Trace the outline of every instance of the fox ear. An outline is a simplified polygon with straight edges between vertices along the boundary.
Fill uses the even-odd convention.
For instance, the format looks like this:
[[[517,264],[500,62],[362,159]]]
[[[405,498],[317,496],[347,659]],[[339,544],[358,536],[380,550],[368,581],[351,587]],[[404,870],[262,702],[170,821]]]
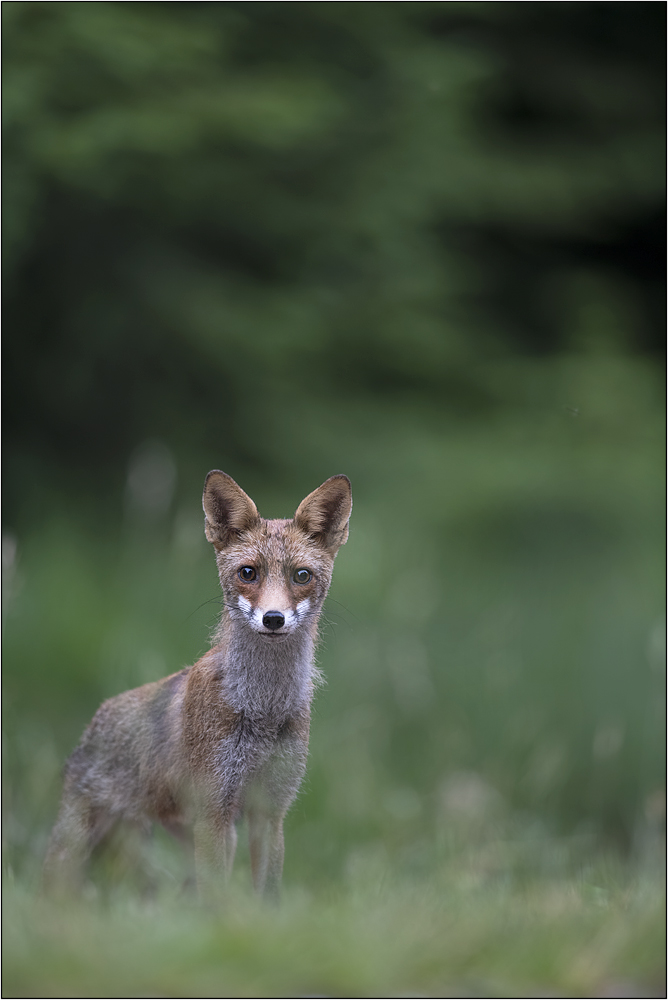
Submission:
[[[259,522],[259,514],[253,501],[236,483],[230,476],[219,470],[213,470],[207,474],[203,496],[203,507],[205,514],[205,535],[217,550],[221,550],[231,543],[237,535]]]
[[[304,499],[297,509],[294,520],[299,527],[317,540],[326,548],[335,552],[348,539],[348,522],[352,508],[351,481],[344,475],[336,475],[329,479]]]

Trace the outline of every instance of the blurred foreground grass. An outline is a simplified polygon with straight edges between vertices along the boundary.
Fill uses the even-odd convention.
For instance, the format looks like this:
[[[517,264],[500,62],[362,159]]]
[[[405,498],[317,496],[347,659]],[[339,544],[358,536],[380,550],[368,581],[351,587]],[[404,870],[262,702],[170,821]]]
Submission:
[[[288,887],[278,912],[263,906],[234,882],[226,912],[216,915],[198,909],[193,899],[164,890],[150,901],[141,901],[134,892],[118,887],[106,902],[90,900],[65,908],[32,896],[19,886],[8,885],[5,894],[4,997],[377,997],[381,996],[476,997],[662,997],[665,930],[663,895],[655,869],[625,867],[607,857],[569,874],[554,871],[554,850],[547,870],[520,873],[510,864],[490,871],[489,852],[506,853],[509,844],[496,840],[481,850],[461,849],[437,866],[428,879],[407,879],[374,858],[357,871],[354,885],[310,892],[305,887]]]

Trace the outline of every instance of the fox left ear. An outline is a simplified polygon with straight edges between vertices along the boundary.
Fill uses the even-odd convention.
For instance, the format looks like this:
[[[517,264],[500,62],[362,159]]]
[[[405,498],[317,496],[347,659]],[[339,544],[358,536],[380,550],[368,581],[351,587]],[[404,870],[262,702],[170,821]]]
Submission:
[[[304,499],[297,509],[294,520],[299,527],[317,540],[326,548],[335,552],[348,539],[348,523],[352,508],[352,497],[350,480],[344,475],[334,475]]]

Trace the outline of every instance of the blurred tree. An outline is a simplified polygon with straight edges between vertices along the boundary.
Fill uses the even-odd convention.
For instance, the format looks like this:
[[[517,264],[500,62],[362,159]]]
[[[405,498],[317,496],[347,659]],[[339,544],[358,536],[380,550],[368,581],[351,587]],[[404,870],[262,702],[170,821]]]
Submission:
[[[129,452],[138,440],[158,434],[182,451],[197,442],[214,453],[223,434],[228,456],[280,473],[262,439],[263,423],[292,407],[306,411],[324,397],[429,398],[452,414],[485,412],[503,402],[477,373],[481,362],[512,352],[540,353],[573,348],[571,322],[562,301],[577,296],[581,273],[597,278],[602,296],[624,320],[617,324],[626,350],[654,350],[663,335],[663,206],[664,166],[663,7],[651,3],[514,4],[453,3],[3,3],[5,164],[5,407],[6,515],[17,518],[17,485],[45,475],[81,490],[77,472],[96,471],[94,491],[118,490]]]

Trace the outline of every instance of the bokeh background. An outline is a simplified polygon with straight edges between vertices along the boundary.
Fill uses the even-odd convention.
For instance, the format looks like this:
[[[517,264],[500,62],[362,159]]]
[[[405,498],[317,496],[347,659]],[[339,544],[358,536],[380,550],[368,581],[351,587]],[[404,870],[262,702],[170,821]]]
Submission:
[[[304,496],[334,472],[349,474],[355,495],[350,540],[338,557],[319,654],[328,684],[317,696],[308,781],[288,820],[286,882],[352,881],[370,863],[424,874],[455,829],[483,840],[504,823],[519,822],[526,844],[557,838],[634,857],[655,841],[664,818],[664,469],[662,360],[664,337],[664,5],[653,3],[3,3],[5,315],[3,572],[4,586],[5,848],[12,872],[35,873],[57,805],[61,766],[101,699],[181,668],[205,651],[220,607],[214,561],[202,533],[201,488],[209,468],[230,472],[267,516],[290,516]]]

